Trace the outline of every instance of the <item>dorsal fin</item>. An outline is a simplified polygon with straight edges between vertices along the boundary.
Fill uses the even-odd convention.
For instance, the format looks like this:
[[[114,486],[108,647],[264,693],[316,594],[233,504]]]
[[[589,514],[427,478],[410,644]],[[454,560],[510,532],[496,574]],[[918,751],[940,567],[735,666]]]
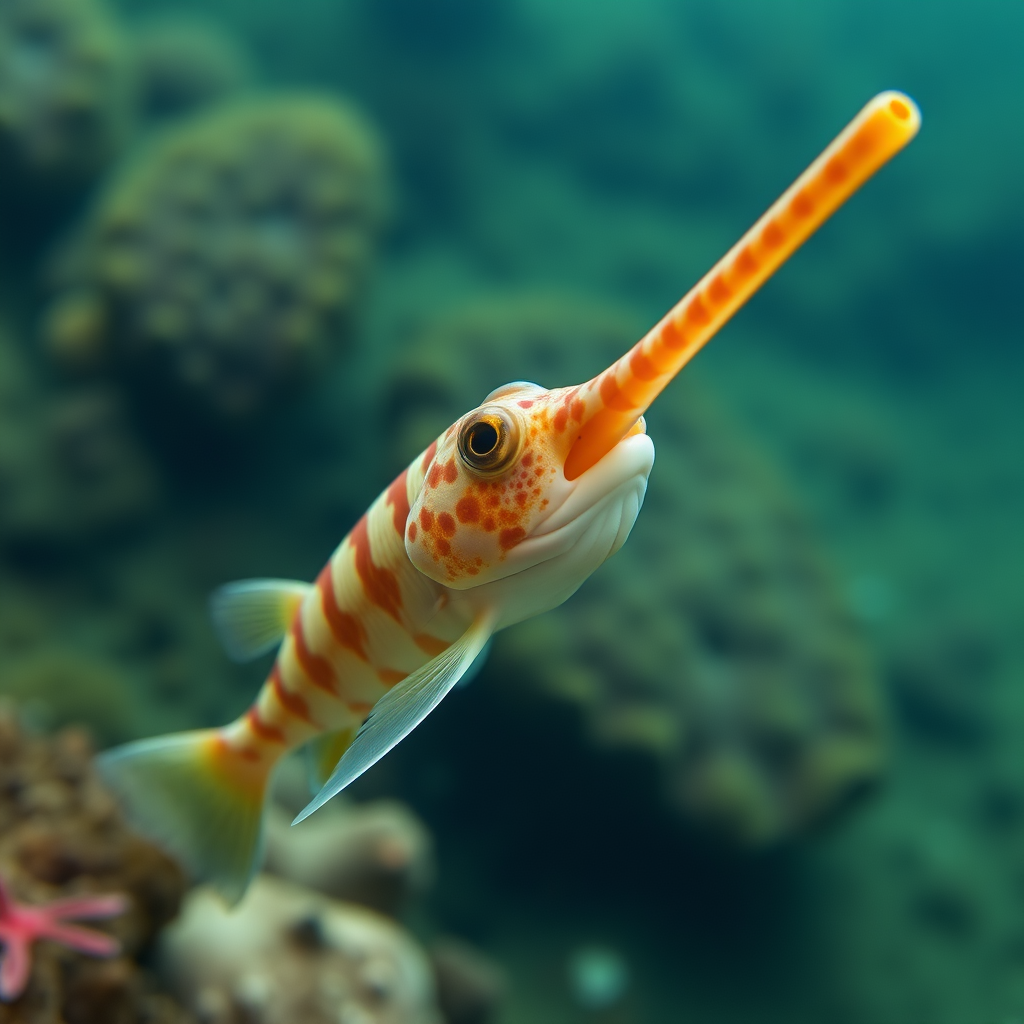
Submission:
[[[274,579],[250,579],[227,584],[214,591],[210,598],[210,612],[216,632],[228,656],[239,662],[249,661],[273,649],[282,639],[303,600],[312,588],[310,584],[297,581]]]

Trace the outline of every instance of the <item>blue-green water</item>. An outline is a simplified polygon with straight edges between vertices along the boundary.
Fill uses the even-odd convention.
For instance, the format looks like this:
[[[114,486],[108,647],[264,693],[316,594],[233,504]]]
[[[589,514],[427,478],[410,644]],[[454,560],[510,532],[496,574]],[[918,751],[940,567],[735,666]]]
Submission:
[[[113,8],[126,54],[154,15],[202,15],[217,22],[221,50],[144,110],[127,73],[102,102],[114,128],[86,167],[66,158],[51,175],[26,157],[29,136],[4,129],[0,270],[0,684],[45,725],[86,719],[104,742],[228,719],[248,703],[263,670],[227,666],[205,623],[205,592],[226,579],[251,576],[313,577],[341,536],[426,439],[505,379],[534,376],[550,387],[589,377],[673,304],[763,211],[870,96],[887,87],[906,90],[923,110],[921,136],[797,253],[650,412],[658,455],[645,508],[625,551],[546,626],[507,634],[483,673],[353,788],[356,798],[399,796],[422,816],[438,842],[439,882],[412,915],[422,934],[458,933],[498,960],[510,979],[500,1022],[834,1022],[838,1024],[1007,1024],[1024,1020],[1024,736],[1022,383],[1024,372],[1024,13],[1018,4],[805,3],[402,0],[123,2]],[[95,306],[67,304],[63,333],[53,330],[55,297],[119,293],[105,255],[59,260],[100,197],[121,194],[155,134],[238,98],[287,90],[343,95],[357,105],[387,152],[387,227],[371,255],[370,198],[355,212],[368,223],[338,322],[294,334],[323,357],[312,375],[245,366],[265,389],[240,424],[221,414],[236,394],[222,378],[183,368],[168,394],[121,368],[118,356],[147,336],[115,302],[94,322]],[[593,945],[614,951],[629,968],[625,992],[605,1007],[588,1007],[569,981],[572,955]],[[260,295],[292,259],[308,280],[323,270],[289,216],[255,217],[270,268],[252,272]],[[41,37],[0,52],[0,101],[59,71]],[[796,673],[818,656],[834,659],[867,727],[846,747],[831,676]],[[770,585],[756,608],[744,574],[825,565],[803,590]],[[762,748],[765,702],[814,758]],[[748,638],[768,618],[784,651]],[[710,764],[727,764],[743,784],[711,783]],[[783,534],[768,525],[792,513],[809,526]],[[222,216],[223,190],[197,228]],[[249,328],[239,312],[241,364]]]

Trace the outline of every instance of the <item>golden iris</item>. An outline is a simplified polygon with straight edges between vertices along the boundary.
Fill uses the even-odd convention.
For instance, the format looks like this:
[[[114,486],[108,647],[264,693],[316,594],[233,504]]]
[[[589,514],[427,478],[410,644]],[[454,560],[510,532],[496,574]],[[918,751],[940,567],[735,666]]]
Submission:
[[[513,462],[519,450],[520,432],[517,422],[503,408],[485,406],[470,416],[461,426],[458,436],[458,451],[467,467],[479,474],[490,475],[503,471]]]

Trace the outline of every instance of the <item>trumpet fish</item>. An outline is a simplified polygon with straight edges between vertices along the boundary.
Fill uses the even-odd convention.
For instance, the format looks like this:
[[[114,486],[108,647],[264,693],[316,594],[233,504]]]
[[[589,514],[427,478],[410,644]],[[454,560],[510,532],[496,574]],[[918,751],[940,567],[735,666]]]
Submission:
[[[263,813],[271,771],[287,752],[307,744],[316,794],[294,821],[301,821],[350,784],[413,730],[484,656],[493,633],[560,605],[626,541],[641,508],[655,453],[642,416],[661,391],[785,260],[857,189],[916,135],[921,117],[913,101],[896,91],[877,95],[702,280],[635,346],[589,382],[550,390],[528,382],[506,383],[455,422],[393,480],[341,542],[314,583],[259,579],[226,585],[211,597],[213,620],[229,655],[243,661],[278,648],[270,673],[249,710],[226,726],[133,742],[102,755],[101,770],[142,828],[176,854],[197,879],[209,882],[230,902],[240,899],[259,864]]]

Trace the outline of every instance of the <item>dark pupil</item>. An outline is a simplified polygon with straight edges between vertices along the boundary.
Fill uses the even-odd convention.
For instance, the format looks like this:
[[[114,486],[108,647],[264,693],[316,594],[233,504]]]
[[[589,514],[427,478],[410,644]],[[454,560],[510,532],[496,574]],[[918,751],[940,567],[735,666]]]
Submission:
[[[493,452],[498,443],[498,433],[494,426],[486,422],[481,422],[472,429],[469,438],[469,449],[474,455],[482,457]]]

